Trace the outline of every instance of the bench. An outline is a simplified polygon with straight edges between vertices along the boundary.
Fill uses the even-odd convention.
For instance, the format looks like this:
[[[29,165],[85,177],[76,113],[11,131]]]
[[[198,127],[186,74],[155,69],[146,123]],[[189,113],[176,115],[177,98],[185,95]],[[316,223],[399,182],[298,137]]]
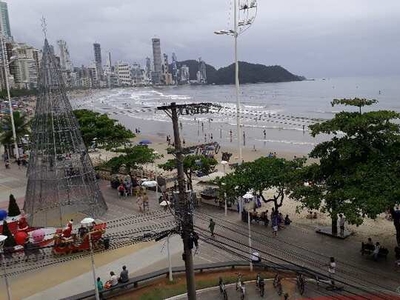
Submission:
[[[362,242],[361,249],[360,251],[362,255],[367,254],[367,255],[371,255],[373,252],[375,248],[375,246],[374,245],[366,244]],[[386,259],[387,259],[387,255],[388,257],[389,250],[383,247],[380,247],[378,255],[378,257],[382,257]]]
[[[128,282],[124,283],[119,283],[115,286],[100,292],[100,299],[110,299],[114,297],[131,291],[139,286],[139,283],[143,284],[154,279],[158,277],[169,277],[169,272],[168,267],[160,270],[142,275],[130,278]],[[228,268],[235,269],[235,267],[247,267],[250,263],[246,261],[232,261],[230,262],[223,262],[207,264],[201,264],[194,267],[195,271],[200,272],[200,273],[206,270],[219,269],[223,269]],[[61,299],[62,300],[75,300],[94,299],[95,294],[95,290],[89,290],[78,294]],[[173,274],[186,272],[184,265],[179,267],[173,267],[172,270]],[[261,263],[253,264],[255,268],[267,269],[269,267],[265,264]]]

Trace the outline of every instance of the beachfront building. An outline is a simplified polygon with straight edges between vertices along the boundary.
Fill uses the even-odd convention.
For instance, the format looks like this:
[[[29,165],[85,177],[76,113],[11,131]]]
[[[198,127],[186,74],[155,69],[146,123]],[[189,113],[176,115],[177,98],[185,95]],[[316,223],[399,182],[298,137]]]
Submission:
[[[39,51],[35,48],[24,43],[13,43],[11,49],[13,60],[10,64],[10,72],[14,79],[14,87],[18,89],[31,89],[37,87],[37,82],[39,66]]]
[[[167,85],[172,85],[173,83],[172,79],[172,75],[169,71],[169,68],[168,55],[164,53],[163,56],[162,73],[162,84]]]
[[[142,69],[141,68],[140,64],[136,63],[132,63],[134,64],[131,67],[131,72],[132,84],[135,85],[140,85],[144,84],[145,75],[145,71]]]
[[[156,85],[157,85],[161,84],[162,70],[162,63],[161,50],[160,39],[158,38],[153,38],[152,40],[153,58],[154,70],[153,68],[151,79],[152,77],[152,83]]]
[[[178,65],[177,57],[175,53],[172,53],[172,61],[171,65],[172,77],[173,84],[177,84],[178,82],[178,70],[177,63]]]
[[[131,68],[128,63],[127,63],[120,61],[116,63],[115,68],[115,73],[118,80],[118,86],[130,86],[132,85]]]
[[[13,39],[11,33],[10,21],[9,20],[8,7],[7,3],[3,1],[0,1],[0,34],[8,41],[12,41]]]
[[[144,73],[144,84],[149,85],[147,84],[151,84],[151,74],[152,70],[151,65],[151,59],[148,57],[146,57],[146,61]]]
[[[96,70],[97,77],[97,81],[95,82],[95,86],[99,86],[103,76],[102,63],[101,49],[101,45],[99,43],[95,43],[93,44],[94,54],[94,58]]]
[[[197,75],[197,80],[199,84],[206,84],[207,82],[206,65],[204,61],[200,58],[199,59],[199,63]]]
[[[189,67],[185,65],[182,65],[182,66],[179,73],[180,77],[179,84],[188,84],[190,79],[190,76]]]
[[[64,82],[67,87],[71,87],[75,86],[75,81],[76,75],[72,74],[74,69],[73,65],[71,61],[69,52],[68,47],[66,41],[62,40],[58,40],[57,43],[59,49],[60,67]]]

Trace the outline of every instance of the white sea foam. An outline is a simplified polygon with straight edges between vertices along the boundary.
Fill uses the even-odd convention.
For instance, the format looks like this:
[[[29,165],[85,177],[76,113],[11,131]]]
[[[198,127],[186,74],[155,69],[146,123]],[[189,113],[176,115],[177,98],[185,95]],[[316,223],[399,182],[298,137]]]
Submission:
[[[282,140],[263,139],[256,139],[256,141],[272,143],[280,143],[284,144],[299,145],[307,145],[314,146],[317,144],[310,142],[302,142],[298,141]]]

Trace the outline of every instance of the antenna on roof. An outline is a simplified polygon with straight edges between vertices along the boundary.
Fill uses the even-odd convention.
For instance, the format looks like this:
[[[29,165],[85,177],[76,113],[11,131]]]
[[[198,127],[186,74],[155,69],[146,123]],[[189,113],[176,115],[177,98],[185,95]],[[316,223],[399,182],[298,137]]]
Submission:
[[[47,39],[47,27],[46,18],[45,20],[44,16],[42,16],[41,21],[42,32],[43,32],[45,39]]]

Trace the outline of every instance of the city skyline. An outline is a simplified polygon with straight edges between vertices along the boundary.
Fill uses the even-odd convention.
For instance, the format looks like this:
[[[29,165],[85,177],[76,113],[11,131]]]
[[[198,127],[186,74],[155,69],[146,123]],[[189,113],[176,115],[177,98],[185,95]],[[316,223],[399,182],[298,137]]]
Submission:
[[[48,26],[48,36],[51,42],[60,39],[66,40],[70,48],[71,58],[76,66],[93,60],[91,48],[94,42],[101,43],[104,53],[111,51],[116,60],[144,63],[146,57],[152,54],[151,38],[157,37],[163,40],[163,53],[177,53],[181,59],[201,57],[208,63],[217,67],[225,66],[233,62],[233,39],[214,35],[213,31],[232,27],[232,21],[228,21],[229,17],[229,1],[218,2],[207,0],[200,3],[189,3],[182,1],[160,3],[154,0],[143,3],[132,3],[127,0],[120,0],[111,2],[102,0],[94,1],[61,0],[56,3],[45,0],[14,0],[9,7],[11,25],[15,39],[24,41],[38,47],[43,38],[39,20],[42,15],[46,17]],[[296,74],[312,77],[359,75],[383,75],[398,74],[400,67],[400,43],[396,37],[400,35],[400,3],[393,0],[386,1],[385,6],[371,0],[353,0],[342,3],[332,0],[322,2],[314,0],[289,0],[284,3],[259,3],[258,16],[253,28],[239,38],[239,60],[270,65],[281,65]]]

